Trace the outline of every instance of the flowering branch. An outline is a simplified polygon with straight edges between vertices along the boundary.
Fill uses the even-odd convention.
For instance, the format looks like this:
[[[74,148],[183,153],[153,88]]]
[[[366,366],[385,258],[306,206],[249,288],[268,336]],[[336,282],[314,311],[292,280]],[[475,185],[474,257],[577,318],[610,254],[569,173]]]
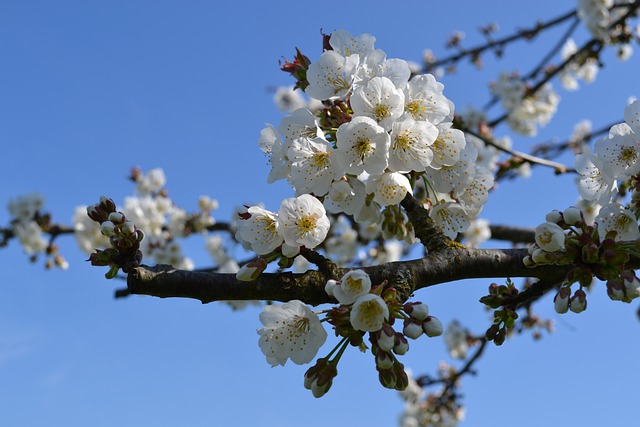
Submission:
[[[460,53],[426,64],[425,72],[432,72],[435,68],[455,63],[466,57],[476,58],[485,51],[496,48],[500,50],[508,44],[521,39],[531,40],[542,31],[553,27],[578,15],[575,9],[560,16],[545,23],[538,23],[532,28],[528,29],[518,30],[515,34],[499,39],[471,48],[465,49]]]

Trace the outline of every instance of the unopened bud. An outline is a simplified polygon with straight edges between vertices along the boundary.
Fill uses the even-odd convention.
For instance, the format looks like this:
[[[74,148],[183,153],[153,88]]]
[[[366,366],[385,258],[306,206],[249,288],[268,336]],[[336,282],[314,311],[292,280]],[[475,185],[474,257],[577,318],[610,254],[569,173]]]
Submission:
[[[569,300],[571,293],[571,289],[568,287],[562,287],[558,292],[554,298],[554,307],[556,312],[560,314],[567,313],[569,306]]]
[[[421,302],[416,302],[412,303],[408,303],[404,304],[403,308],[405,312],[412,318],[421,321],[425,320],[429,314],[429,309],[427,305]]]
[[[422,335],[423,331],[422,325],[410,319],[405,319],[404,324],[403,331],[404,335],[412,339],[417,339]]]
[[[443,331],[443,326],[441,322],[437,318],[432,316],[428,316],[422,324],[423,329],[426,335],[430,337],[434,337],[442,335]]]
[[[585,310],[587,306],[586,294],[581,288],[575,292],[573,297],[570,300],[569,306],[571,311],[575,313],[579,313]]]
[[[246,281],[248,282],[256,280],[267,267],[267,262],[262,258],[258,258],[242,266],[236,274],[236,278],[241,281]]]

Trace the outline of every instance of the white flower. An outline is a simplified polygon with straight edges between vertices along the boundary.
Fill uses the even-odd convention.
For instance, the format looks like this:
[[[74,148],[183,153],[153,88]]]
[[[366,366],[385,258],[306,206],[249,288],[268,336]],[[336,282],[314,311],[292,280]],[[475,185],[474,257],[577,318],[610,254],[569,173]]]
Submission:
[[[459,202],[465,209],[470,217],[476,217],[482,209],[483,205],[487,202],[489,195],[489,190],[493,187],[494,183],[493,174],[487,169],[479,165],[475,165],[475,172],[474,177],[470,184],[461,192],[454,192]]]
[[[353,87],[356,88],[366,85],[369,81],[375,77],[384,77],[389,79],[397,89],[402,89],[406,86],[411,74],[409,65],[406,61],[399,59],[386,59],[386,55],[383,50],[378,49],[368,54],[364,59],[361,56],[361,65],[358,69],[355,76]]]
[[[470,222],[469,216],[465,209],[460,204],[453,202],[445,202],[437,204],[433,207],[430,213],[431,217],[441,229],[444,235],[448,237],[452,240],[456,238],[457,234],[463,232],[468,229]]]
[[[359,60],[359,55],[355,54],[345,57],[335,51],[324,51],[317,61],[310,64],[306,75],[310,85],[304,90],[310,97],[320,100],[325,100],[334,97],[343,97],[349,92]]]
[[[446,98],[443,94],[444,85],[436,80],[434,76],[429,74],[415,76],[411,79],[405,88],[404,92],[405,96],[405,112],[411,114],[414,119],[418,121],[428,121],[433,124],[439,124],[450,112],[450,106]]]
[[[438,130],[434,125],[426,121],[415,121],[411,115],[405,115],[404,117],[396,121],[392,124],[391,137],[391,146],[389,154],[389,169],[393,171],[406,173],[412,171],[422,172],[430,165],[434,155],[431,147],[438,136]]]
[[[137,192],[141,195],[148,195],[157,193],[163,188],[166,183],[166,178],[163,169],[159,168],[156,168],[148,171],[146,175],[141,174],[137,181]]]
[[[474,219],[470,224],[468,228],[464,233],[464,235],[466,242],[469,247],[476,248],[480,246],[483,242],[491,238],[491,232],[489,226],[489,221],[485,219]]]
[[[47,249],[48,245],[47,239],[44,238],[42,230],[36,221],[28,220],[23,220],[15,223],[13,230],[24,250],[28,254],[35,254],[44,252]]]
[[[555,252],[564,249],[565,243],[565,236],[564,231],[561,227],[554,223],[546,222],[536,227],[535,232],[535,240],[537,245],[542,249],[548,252]]]
[[[8,208],[10,214],[16,219],[23,221],[28,221],[32,220],[37,212],[43,208],[44,204],[44,197],[38,193],[31,193],[26,195],[17,197],[9,201]],[[85,215],[86,217],[86,210]]]
[[[611,203],[602,207],[595,221],[598,225],[598,230],[601,238],[604,238],[608,232],[613,231],[617,233],[615,237],[615,241],[635,241],[638,237],[638,226],[636,218],[633,212],[628,208],[617,203]]]
[[[406,176],[396,172],[387,172],[382,175],[377,177],[370,177],[366,184],[366,190],[367,194],[375,193],[373,200],[381,206],[393,205],[397,205],[403,200],[407,193],[412,191],[410,183]]]
[[[627,124],[637,136],[640,136],[640,100],[636,100],[630,104],[625,107],[624,114],[624,119]]]
[[[312,139],[318,137],[323,137],[323,133],[314,114],[308,108],[300,108],[283,118],[278,128],[278,130],[282,135],[287,143],[289,143],[298,138],[308,138]]]
[[[260,336],[259,345],[268,362],[271,366],[284,365],[289,358],[296,364],[309,363],[314,357],[327,338],[327,334],[318,318],[307,305],[298,300],[294,300],[281,305],[266,305],[259,317],[264,327],[257,330]]]
[[[336,52],[346,57],[357,53],[362,58],[374,51],[375,37],[370,34],[362,34],[354,38],[347,30],[340,29],[333,32],[330,37],[329,43]]]
[[[610,129],[609,136],[598,139],[594,145],[594,153],[598,158],[602,160],[602,169],[605,174],[615,179],[624,180],[640,172],[640,143],[637,137],[626,123],[615,125]]]
[[[385,320],[389,319],[389,312],[388,307],[384,300],[378,295],[368,293],[359,297],[352,306],[350,314],[350,322],[354,329],[362,331],[374,332],[380,330]]]
[[[109,238],[102,234],[100,225],[87,216],[87,206],[81,206],[76,208],[72,220],[74,231],[74,236],[81,250],[90,255],[96,248],[104,248],[110,246]]]
[[[267,182],[272,183],[278,180],[283,179],[288,177],[290,173],[290,162],[287,160],[285,147],[276,129],[268,123],[266,128],[262,129],[258,140],[258,144],[261,150],[269,157],[269,161],[271,165],[271,170],[268,176]]]
[[[238,229],[236,235],[249,245],[254,252],[259,255],[265,255],[270,253],[283,243],[283,239],[281,235],[277,233],[277,224],[278,220],[277,215],[258,206],[252,206],[247,209],[248,219],[246,214],[241,217],[237,224]]]
[[[346,183],[350,189],[347,194],[347,190],[341,183],[345,181],[339,181],[332,183],[332,187],[329,192],[329,197],[325,197],[324,202],[325,209],[332,213],[337,213],[344,212],[345,214],[357,216],[359,215],[365,203],[365,185],[358,179],[348,178]]]
[[[404,108],[404,95],[401,89],[396,89],[392,81],[385,77],[374,77],[364,86],[358,87],[351,96],[351,105],[355,116],[366,116],[372,118],[377,122],[386,130],[390,130],[393,122],[402,115]]]
[[[457,129],[452,128],[452,122],[446,122],[437,124],[438,135],[431,148],[434,154],[433,158],[429,166],[433,169],[438,169],[444,166],[452,166],[458,162],[462,151],[466,145],[466,141],[464,133]]]
[[[457,320],[453,320],[447,327],[444,333],[444,340],[450,355],[454,358],[461,359],[467,358],[466,357],[469,346],[467,340],[468,331],[464,328],[461,325]]]
[[[286,244],[293,247],[304,245],[308,248],[314,248],[324,240],[328,232],[330,223],[325,210],[321,202],[311,195],[305,194],[295,198],[289,198],[282,201],[278,215],[277,231],[282,235]]]
[[[338,129],[336,134],[337,140],[337,159],[339,164],[346,173],[357,175],[366,170],[369,174],[378,175],[383,173],[387,166],[388,162],[388,153],[390,141],[389,134],[372,119],[364,116],[359,116],[353,118],[350,122],[342,124]]]
[[[337,299],[340,304],[348,305],[354,303],[356,299],[363,295],[368,293],[371,289],[371,281],[367,273],[362,270],[352,270],[345,274],[337,285],[333,289],[333,296]]]
[[[303,107],[305,106],[305,102],[300,92],[292,86],[284,87],[277,87],[273,100],[280,111],[287,113]]]
[[[594,201],[599,204],[603,204],[609,202],[614,191],[617,187],[614,179],[605,173],[602,160],[597,157],[589,150],[577,155],[575,161],[575,167],[580,176],[578,184],[578,192],[583,199],[590,201]]]
[[[588,57],[580,64],[576,59],[582,61],[582,58],[576,58],[565,67],[560,74],[560,80],[563,87],[567,90],[575,90],[579,88],[579,85],[576,79],[581,79],[588,83],[590,83],[594,81],[599,69],[597,59]],[[576,45],[572,38],[566,40],[561,52],[561,57],[564,62],[575,54],[578,50]]]
[[[448,193],[454,189],[459,192],[463,191],[472,181],[475,175],[475,165],[478,152],[474,145],[467,143],[461,153],[458,161],[453,166],[441,166],[438,170],[431,167],[427,168],[427,173],[429,180],[437,192]]]
[[[288,157],[291,161],[291,183],[298,194],[303,193],[313,193],[318,196],[324,195],[328,192],[333,180],[341,177],[343,173],[337,164],[334,154],[334,150],[328,142],[322,138],[316,138],[312,139],[304,138],[299,138],[292,142],[287,154]]]

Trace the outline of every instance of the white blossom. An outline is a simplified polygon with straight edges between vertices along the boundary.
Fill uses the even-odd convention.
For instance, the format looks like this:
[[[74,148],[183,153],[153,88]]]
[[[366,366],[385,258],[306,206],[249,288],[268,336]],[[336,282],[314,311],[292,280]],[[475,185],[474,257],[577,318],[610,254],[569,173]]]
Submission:
[[[325,238],[328,232],[330,223],[325,210],[321,202],[311,195],[305,194],[295,198],[289,198],[282,201],[278,215],[277,232],[282,235],[286,244],[293,247],[301,246],[302,245],[312,249],[319,245]]]
[[[359,297],[368,293],[371,289],[371,281],[368,275],[362,270],[351,270],[344,275],[339,282],[333,289],[333,296],[337,299],[340,304],[349,305],[354,303]]]
[[[411,115],[406,115],[394,122],[391,129],[391,143],[389,155],[389,169],[396,172],[406,173],[412,171],[422,172],[430,165],[434,155],[431,147],[438,136],[438,130],[434,125],[426,121],[415,121]]]
[[[309,85],[305,90],[307,95],[318,100],[324,100],[336,97],[343,97],[350,91],[352,82],[356,71],[359,60],[359,55],[355,54],[345,57],[335,51],[326,51],[322,53],[317,61],[310,64],[306,74]]]
[[[604,238],[608,232],[614,231],[617,233],[615,237],[615,241],[633,241],[637,239],[639,234],[637,221],[633,212],[628,208],[617,203],[609,203],[601,208],[599,213],[595,221],[598,225],[598,230],[601,238]]]
[[[389,319],[389,312],[388,307],[384,300],[378,295],[368,293],[359,297],[352,306],[350,314],[350,322],[354,329],[362,331],[374,332],[380,330],[385,320]]]
[[[371,118],[363,116],[359,116],[353,118],[350,122],[342,124],[338,129],[336,134],[337,140],[337,148],[336,152],[338,163],[346,173],[357,175],[366,170],[369,174],[378,175],[383,173],[387,166],[388,162],[388,154],[390,141],[388,133]]]
[[[564,230],[557,224],[549,222],[546,222],[536,227],[535,232],[535,241],[538,246],[545,251],[550,252],[555,252],[564,249],[565,243],[565,237]]]
[[[393,122],[401,116],[404,110],[404,95],[401,89],[397,89],[394,85],[392,81],[385,77],[374,77],[364,86],[358,87],[351,96],[351,105],[355,116],[365,116],[370,117],[386,130],[390,130]]]
[[[396,205],[402,201],[408,192],[411,192],[411,186],[409,180],[402,174],[395,172],[387,172],[382,175],[377,177],[370,177],[366,184],[366,190],[367,194],[375,193],[373,200],[381,206]]]
[[[248,244],[255,253],[259,255],[265,255],[270,253],[283,243],[283,237],[277,231],[277,226],[278,220],[277,215],[258,206],[252,206],[247,209],[247,215],[244,215],[240,218],[246,218],[238,221],[238,227],[236,235],[238,237]]]
[[[426,74],[416,76],[410,80],[404,90],[405,96],[405,112],[411,114],[414,119],[418,121],[428,121],[433,124],[439,124],[450,112],[450,105],[443,93],[444,85],[436,80],[434,76],[430,74]]]
[[[297,194],[306,193],[313,193],[318,196],[324,195],[329,191],[332,181],[342,176],[343,172],[337,164],[334,154],[334,149],[327,141],[322,138],[299,138],[292,142],[287,154],[288,157],[291,161],[291,184],[296,190]]]
[[[260,336],[259,345],[268,362],[271,366],[284,365],[288,359],[297,364],[305,364],[310,362],[315,356],[327,338],[327,334],[318,318],[307,305],[297,300],[293,300],[281,305],[266,305],[259,317],[263,327],[256,330]]]

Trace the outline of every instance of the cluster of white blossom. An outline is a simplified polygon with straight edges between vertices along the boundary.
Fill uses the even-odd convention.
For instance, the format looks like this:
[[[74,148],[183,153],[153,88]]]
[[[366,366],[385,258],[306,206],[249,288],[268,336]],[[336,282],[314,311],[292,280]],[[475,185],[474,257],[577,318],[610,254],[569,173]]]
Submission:
[[[559,76],[561,83],[564,89],[572,91],[577,90],[579,86],[578,80],[582,80],[587,83],[592,83],[595,79],[599,70],[598,59],[591,57],[584,58],[575,58],[564,67]],[[569,38],[565,43],[561,52],[561,57],[563,61],[569,60],[578,50],[576,45],[573,39]]]
[[[13,217],[13,229],[15,234],[26,253],[30,255],[35,255],[46,252],[48,245],[48,241],[44,237],[42,228],[36,221],[36,215],[40,212],[44,205],[44,197],[38,193],[31,193],[26,195],[17,197],[11,200],[8,205],[9,214]]]
[[[247,250],[251,250],[259,255],[267,255],[279,248],[284,256],[292,258],[298,254],[301,245],[311,249],[322,243],[327,235],[330,223],[323,205],[318,199],[307,193],[294,198],[289,198],[282,201],[278,213],[272,212],[257,206],[248,207],[246,212],[240,214],[241,219],[237,223],[236,238]]]
[[[341,30],[333,33],[328,41],[333,50],[325,50],[317,61],[310,64],[306,73],[308,84],[304,92],[312,98],[325,103],[325,109],[314,112],[308,108],[299,108],[283,119],[277,129],[269,124],[261,133],[258,146],[270,157],[271,169],[268,182],[287,179],[298,195],[312,194],[321,200],[328,212],[351,215],[363,230],[375,223],[374,229],[385,231],[383,213],[384,207],[397,206],[420,179],[426,181],[432,216],[451,239],[464,230],[483,207],[493,182],[490,172],[476,162],[478,154],[474,146],[466,143],[465,135],[452,125],[454,106],[443,94],[444,87],[430,74],[411,77],[410,63],[399,59],[388,59],[382,50],[374,48],[375,38],[367,33],[353,38],[348,32]],[[402,238],[413,240],[412,230],[403,230]],[[328,123],[326,111],[338,122]],[[245,240],[252,240],[259,236],[247,236]]]
[[[404,401],[404,408],[399,420],[400,427],[456,427],[460,422],[464,420],[465,414],[464,408],[456,403],[447,405],[439,404],[438,396],[432,395],[427,396],[424,390],[412,376],[409,371],[409,385],[400,394]],[[442,362],[438,370],[442,372],[449,370],[449,366]]]
[[[537,131],[537,127],[546,125],[555,114],[560,99],[558,94],[553,89],[550,83],[546,83],[533,94],[528,93],[529,88],[525,81],[516,73],[510,73],[502,72],[497,81],[492,83],[491,88],[493,94],[499,98],[502,106],[507,114],[507,122],[514,132],[535,137]]]
[[[607,135],[595,141],[593,152],[586,147],[576,157],[575,165],[579,175],[578,188],[581,198],[576,205],[561,211],[555,210],[546,215],[546,221],[535,229],[535,244],[530,246],[523,263],[529,266],[549,264],[574,265],[554,300],[555,309],[559,313],[565,313],[569,310],[578,313],[587,309],[586,294],[583,288],[589,286],[594,278],[606,281],[608,295],[611,299],[628,302],[640,296],[640,281],[633,270],[628,270],[627,263],[631,255],[640,256],[636,243],[640,235],[637,217],[640,209],[640,101],[635,101],[624,108],[624,122],[613,126]],[[629,189],[632,197],[629,203],[623,205],[619,188]],[[571,285],[577,282],[581,288],[572,293]]]
[[[596,202],[604,207],[600,211],[600,221],[596,220],[601,228],[601,234],[605,235],[607,231],[613,230],[611,218],[618,218],[617,212],[631,219],[618,221],[616,230],[618,233],[617,240],[634,240],[637,236],[637,222],[634,214],[629,208],[616,203],[610,203],[617,192],[618,187],[640,172],[640,101],[635,101],[626,107],[624,113],[625,122],[614,126],[610,130],[608,135],[601,138],[595,142],[593,151],[586,149],[576,156],[575,165],[576,169],[580,175],[578,186],[579,193],[584,200]],[[638,197],[638,192],[634,191],[632,197]]]
[[[164,171],[159,168],[150,170],[147,174],[137,171],[132,175],[136,183],[136,196],[126,197],[122,211],[131,222],[135,223],[137,228],[143,231],[145,236],[141,243],[140,249],[145,258],[154,260],[160,264],[169,264],[181,269],[193,269],[193,262],[185,256],[177,239],[193,232],[202,232],[209,226],[216,223],[210,212],[218,208],[217,201],[206,196],[202,196],[199,200],[199,213],[190,216],[185,210],[176,206],[163,190],[166,183]],[[109,246],[109,239],[101,233],[99,225],[86,215],[86,207],[77,207],[72,220],[74,225],[75,237],[81,249],[90,254],[96,248]]]

